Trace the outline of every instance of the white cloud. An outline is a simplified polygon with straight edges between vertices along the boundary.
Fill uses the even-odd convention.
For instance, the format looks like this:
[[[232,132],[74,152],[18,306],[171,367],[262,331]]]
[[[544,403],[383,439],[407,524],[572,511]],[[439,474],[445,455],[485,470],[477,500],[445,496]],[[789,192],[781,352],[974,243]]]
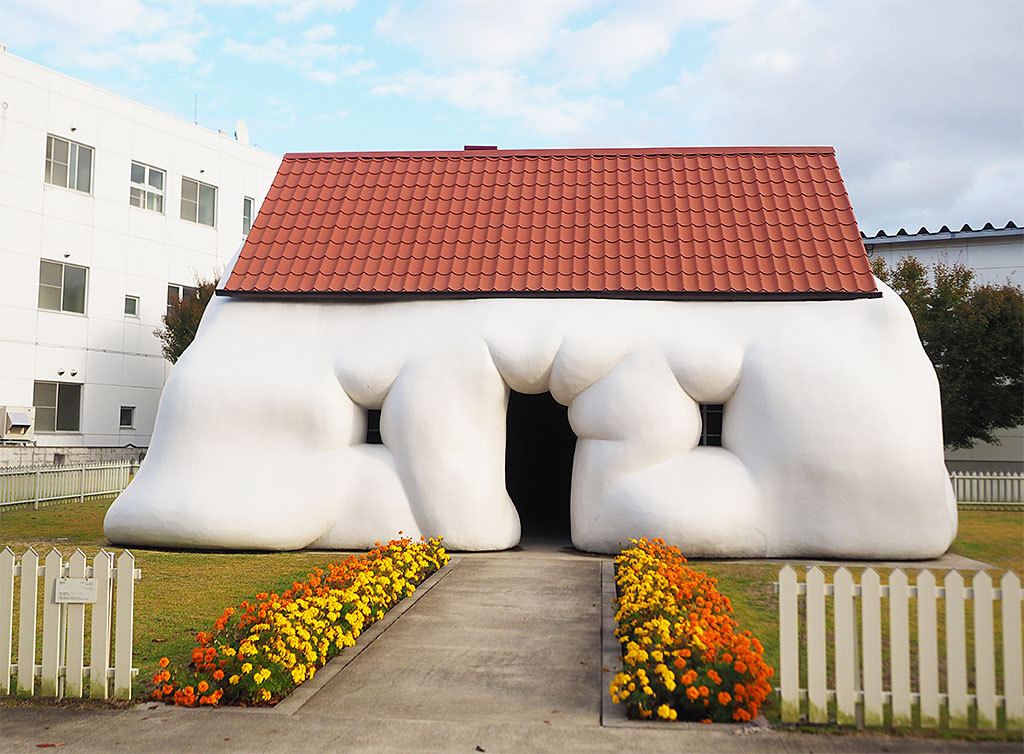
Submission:
[[[337,34],[334,25],[323,23],[306,30],[303,34],[303,38],[309,41],[322,41],[333,37]]]
[[[47,48],[57,66],[78,66],[100,69],[142,62],[161,62],[192,63],[197,60],[196,47],[205,34],[201,20],[188,6],[170,11],[157,0],[97,0],[87,3],[72,3],[59,0],[12,0],[0,5],[0,29],[13,52],[38,47]]]
[[[719,0],[711,2],[680,2],[676,0],[634,0],[616,5],[588,25],[577,29],[564,28],[560,30],[552,52],[556,66],[585,85],[596,86],[605,81],[621,84],[630,76],[669,54],[674,38],[682,26],[734,20],[746,12],[751,0]]]
[[[557,86],[531,84],[524,75],[510,70],[469,70],[443,74],[426,74],[416,71],[407,72],[373,88],[372,94],[410,96],[427,102],[440,100],[461,109],[477,112],[495,121],[516,120],[528,132],[551,136],[566,136],[581,132],[607,117],[610,110],[617,105],[616,101],[594,96],[574,99],[563,94]]]
[[[221,47],[221,53],[238,56],[256,63],[273,63],[297,69],[313,81],[330,85],[343,77],[354,77],[373,69],[376,63],[369,60],[359,60],[348,62],[340,62],[341,58],[362,48],[347,45],[327,44],[315,41],[305,41],[294,44],[279,36],[258,44],[253,44],[227,39]]]
[[[681,121],[694,144],[834,144],[858,218],[866,228],[975,223],[1021,215],[1020,196],[1024,195],[1024,114],[1019,92],[1024,91],[1024,48],[1019,42],[1024,23],[1024,7],[1017,3],[817,3],[790,1],[783,5],[761,4],[712,33],[713,49],[705,64],[694,72],[681,72],[678,83],[662,98],[667,117]]]
[[[534,59],[549,48],[560,26],[569,16],[597,4],[597,0],[519,0],[513,3],[506,0],[425,0],[410,11],[394,5],[377,23],[377,33],[391,41],[409,45],[432,61],[444,64],[467,64],[498,68]]]

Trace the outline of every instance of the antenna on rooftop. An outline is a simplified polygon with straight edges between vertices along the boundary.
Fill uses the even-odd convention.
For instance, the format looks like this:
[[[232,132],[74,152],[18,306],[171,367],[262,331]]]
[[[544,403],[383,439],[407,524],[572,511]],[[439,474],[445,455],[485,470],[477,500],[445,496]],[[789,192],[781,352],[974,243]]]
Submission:
[[[198,125],[197,111],[198,113],[198,95],[197,92],[194,96],[194,124]]]
[[[238,142],[245,145],[249,145],[249,133],[247,125],[244,120],[238,119],[236,123],[235,133],[235,137]]]

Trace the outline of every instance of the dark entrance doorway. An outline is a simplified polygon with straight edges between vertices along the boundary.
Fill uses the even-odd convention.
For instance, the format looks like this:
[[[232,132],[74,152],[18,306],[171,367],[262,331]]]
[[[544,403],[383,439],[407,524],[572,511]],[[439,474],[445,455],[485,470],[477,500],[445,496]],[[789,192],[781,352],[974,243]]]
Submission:
[[[570,512],[569,508],[572,468],[576,439],[568,420],[568,409],[556,402],[549,393],[528,396],[511,390],[506,421],[506,488],[517,509],[521,521],[523,540],[560,540],[568,544],[570,537]]]

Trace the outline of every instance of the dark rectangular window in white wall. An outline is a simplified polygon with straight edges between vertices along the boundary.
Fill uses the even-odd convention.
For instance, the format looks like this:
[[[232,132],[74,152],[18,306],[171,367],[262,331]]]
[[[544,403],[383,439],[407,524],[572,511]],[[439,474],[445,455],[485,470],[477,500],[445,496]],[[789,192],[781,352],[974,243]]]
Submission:
[[[91,177],[93,153],[93,148],[52,135],[48,135],[47,140],[44,179],[47,183],[87,193],[91,193]]]
[[[250,197],[243,197],[242,234],[248,234],[252,226],[254,211],[254,199]]]
[[[214,227],[215,223],[216,211],[216,187],[187,178],[183,177],[181,187],[180,217],[185,220]]]
[[[702,425],[699,446],[722,446],[722,438],[724,411],[724,404],[699,404]]]
[[[41,260],[39,277],[38,308],[48,310],[81,313],[85,312],[87,277],[87,268],[56,262]]]
[[[82,384],[41,381],[35,381],[34,385],[33,404],[36,410],[36,431],[41,432],[78,432],[80,428],[81,402]]]

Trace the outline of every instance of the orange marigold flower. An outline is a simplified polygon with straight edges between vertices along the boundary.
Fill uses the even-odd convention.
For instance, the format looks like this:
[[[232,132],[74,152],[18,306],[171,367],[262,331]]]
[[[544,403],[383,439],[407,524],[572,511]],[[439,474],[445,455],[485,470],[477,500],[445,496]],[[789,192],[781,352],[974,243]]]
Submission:
[[[216,669],[213,674],[213,680],[219,681],[223,679],[224,675],[224,671],[220,669]]]
[[[164,668],[168,667],[169,663],[169,659],[165,656],[166,657],[161,657],[159,661],[158,662],[159,667]]]
[[[162,688],[162,693],[165,695],[171,694],[173,691],[173,686],[169,684],[165,684]]]
[[[193,696],[195,692],[194,688],[191,686],[187,686],[182,689],[183,696]]]
[[[746,673],[747,669],[747,665],[742,661],[738,660],[734,665],[735,671],[741,674]]]
[[[708,672],[708,677],[716,684],[721,684],[721,676],[713,669]]]
[[[704,697],[708,697],[710,692],[708,687],[702,684],[698,689],[700,695]]]
[[[731,697],[728,692],[722,691],[717,696],[719,704],[723,706],[727,705],[731,701]]]
[[[699,696],[699,692],[696,687],[689,686],[686,691],[686,695],[691,701],[695,701]]]

